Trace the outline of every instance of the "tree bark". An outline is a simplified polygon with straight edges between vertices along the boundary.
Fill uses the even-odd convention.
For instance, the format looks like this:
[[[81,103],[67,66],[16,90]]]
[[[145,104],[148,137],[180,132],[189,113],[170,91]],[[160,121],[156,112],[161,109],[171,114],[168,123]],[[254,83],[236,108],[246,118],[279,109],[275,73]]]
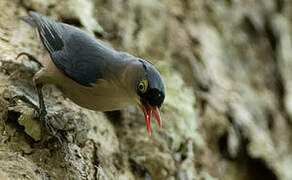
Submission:
[[[0,179],[100,179],[105,180],[118,179],[191,180],[195,179],[250,180],[256,179],[279,180],[292,179],[291,132],[292,118],[291,39],[291,12],[292,2],[283,0],[224,0],[220,1],[202,0],[159,0],[107,0],[66,0],[62,1],[50,0],[43,1],[31,0],[0,0]],[[29,26],[16,18],[20,16],[27,16],[29,10],[40,12],[55,20],[79,27],[118,50],[126,51],[149,61],[160,71],[166,84],[166,100],[161,109],[163,128],[159,129],[157,124],[152,123],[153,135],[148,137],[142,113],[134,106],[121,111],[105,113],[89,111],[74,104],[52,85],[44,87],[45,102],[48,110],[48,116],[57,132],[65,136],[67,141],[60,141],[48,137],[44,143],[40,141],[41,132],[37,113],[31,105],[20,100],[13,100],[13,96],[22,95],[38,105],[36,90],[32,82],[32,76],[38,71],[39,66],[25,57],[15,58],[21,52],[28,52],[41,60],[43,47],[36,34]]]

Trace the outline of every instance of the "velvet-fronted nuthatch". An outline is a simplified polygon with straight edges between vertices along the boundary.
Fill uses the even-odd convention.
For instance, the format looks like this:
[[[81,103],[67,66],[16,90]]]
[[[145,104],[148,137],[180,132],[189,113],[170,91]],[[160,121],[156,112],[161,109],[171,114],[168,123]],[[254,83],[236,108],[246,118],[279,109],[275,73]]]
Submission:
[[[133,105],[137,104],[142,108],[147,125],[147,131],[151,134],[150,120],[153,112],[161,128],[161,123],[159,110],[165,98],[165,87],[159,72],[148,62],[140,58],[135,57],[127,53],[117,51],[81,30],[77,28],[66,24],[53,21],[43,15],[34,12],[30,12],[30,17],[19,18],[38,30],[41,41],[45,48],[47,55],[41,60],[43,67],[35,75],[33,79],[38,93],[40,116],[46,116],[46,110],[43,98],[42,91],[43,85],[48,83],[56,85],[63,93],[67,97],[80,106],[89,109],[97,111],[106,111],[119,110],[129,105]]]

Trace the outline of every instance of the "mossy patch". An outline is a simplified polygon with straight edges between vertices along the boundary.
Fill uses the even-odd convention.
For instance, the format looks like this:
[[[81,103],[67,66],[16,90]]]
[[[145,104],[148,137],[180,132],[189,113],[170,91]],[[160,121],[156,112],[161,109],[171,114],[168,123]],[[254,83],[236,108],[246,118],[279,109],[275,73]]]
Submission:
[[[41,138],[41,129],[39,121],[32,116],[33,115],[26,114],[22,114],[18,119],[18,123],[23,126],[24,126],[24,130],[26,134],[27,134],[31,137],[36,141],[39,141]]]

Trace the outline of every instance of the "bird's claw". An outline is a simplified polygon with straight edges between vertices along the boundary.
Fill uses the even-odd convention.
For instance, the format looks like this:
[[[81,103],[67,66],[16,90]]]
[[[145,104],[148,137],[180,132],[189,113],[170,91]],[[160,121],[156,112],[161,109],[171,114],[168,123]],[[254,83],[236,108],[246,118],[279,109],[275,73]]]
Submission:
[[[23,56],[27,56],[29,59],[30,60],[38,64],[39,67],[43,67],[43,66],[39,60],[36,59],[38,58],[36,58],[32,55],[28,53],[24,52],[22,52],[18,54],[16,58],[16,60],[20,58],[19,57]]]
[[[56,118],[50,114],[49,114],[42,117],[40,117],[41,121],[41,125],[42,139],[42,144],[43,144],[49,139],[51,139],[48,137],[52,137],[54,138],[60,143],[68,142],[68,140],[67,136],[66,131],[60,130],[54,127],[55,126],[51,124],[52,118]]]
[[[20,100],[27,104],[37,111],[39,119],[40,119],[41,127],[41,141],[43,145],[49,138],[50,137],[56,138],[60,143],[67,142],[68,142],[68,138],[66,136],[66,132],[54,127],[51,122],[55,116],[51,114],[47,114],[47,113],[46,109],[42,109],[40,108],[27,97],[23,95],[19,95],[12,97],[10,100],[10,104],[16,104],[14,103],[18,100]]]

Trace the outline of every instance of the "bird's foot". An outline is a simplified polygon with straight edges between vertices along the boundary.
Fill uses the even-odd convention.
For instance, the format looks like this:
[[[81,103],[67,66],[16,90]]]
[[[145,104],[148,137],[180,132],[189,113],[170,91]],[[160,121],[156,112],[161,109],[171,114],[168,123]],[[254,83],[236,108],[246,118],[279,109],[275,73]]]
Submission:
[[[39,116],[41,121],[42,140],[42,144],[46,144],[47,141],[51,139],[51,137],[52,137],[58,141],[60,143],[64,143],[69,141],[67,137],[67,135],[66,131],[54,126],[53,122],[58,120],[60,118],[57,114],[51,113],[48,114],[42,115]]]
[[[38,58],[36,58],[32,55],[28,53],[24,52],[22,52],[18,54],[16,58],[16,61],[19,57],[23,56],[27,56],[29,59],[30,60],[38,64],[39,67],[43,67],[42,63],[38,60],[36,59]]]
[[[62,118],[57,114],[50,113],[48,114],[46,110],[46,109],[39,108],[38,106],[27,97],[23,95],[17,95],[19,96],[15,96],[9,101],[14,104],[18,100],[20,100],[32,107],[38,114],[39,120],[40,118],[41,128],[41,144],[47,144],[48,141],[52,139],[52,137],[56,139],[57,141],[61,143],[68,142],[66,131],[59,129],[61,128],[56,128],[52,123],[52,122]]]

